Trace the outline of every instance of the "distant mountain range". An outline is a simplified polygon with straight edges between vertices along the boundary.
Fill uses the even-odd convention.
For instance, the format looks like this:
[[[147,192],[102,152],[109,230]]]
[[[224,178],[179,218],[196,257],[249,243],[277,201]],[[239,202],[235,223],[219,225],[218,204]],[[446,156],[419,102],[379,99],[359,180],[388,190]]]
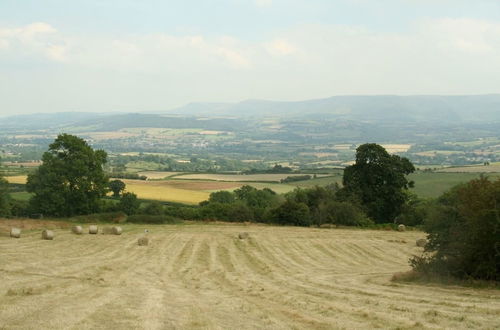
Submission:
[[[372,120],[376,121],[395,120],[426,121],[430,120],[459,121],[500,121],[500,94],[491,94],[489,95],[452,96],[394,96],[390,95],[368,96],[336,96],[328,98],[293,102],[287,102],[256,100],[249,100],[237,103],[191,103],[185,106],[171,110],[169,113],[189,115],[221,115],[251,117],[274,116],[295,116],[306,117],[310,115],[325,115],[354,120]]]
[[[500,94],[485,95],[455,96],[335,96],[329,98],[294,102],[285,102],[258,100],[250,100],[237,103],[194,103],[159,114],[131,113],[94,113],[74,112],[47,114],[20,115],[0,118],[0,128],[6,130],[36,130],[51,129],[76,131],[81,130],[95,131],[104,130],[116,130],[127,127],[201,128],[205,129],[234,130],[243,128],[247,119],[255,120],[266,117],[278,117],[282,119],[321,119],[381,123],[396,122],[414,123],[423,122],[447,125],[482,123],[500,123]]]

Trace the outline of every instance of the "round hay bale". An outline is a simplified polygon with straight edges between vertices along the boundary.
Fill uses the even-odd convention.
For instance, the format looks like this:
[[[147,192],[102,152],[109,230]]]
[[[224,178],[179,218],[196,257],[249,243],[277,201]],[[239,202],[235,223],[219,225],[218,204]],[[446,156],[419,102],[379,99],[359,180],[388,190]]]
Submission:
[[[42,239],[47,240],[53,240],[54,238],[54,232],[51,230],[47,230],[47,229],[42,231]]]
[[[249,238],[249,233],[245,232],[241,233],[239,233],[238,236],[239,239],[245,239]]]
[[[138,239],[138,245],[141,246],[147,246],[149,243],[149,239],[146,237],[142,237]]]
[[[418,239],[416,242],[416,246],[421,247],[425,247],[427,244],[427,239],[423,238],[424,239]]]
[[[112,234],[115,235],[121,235],[122,233],[122,228],[119,226],[116,226],[112,227]]]
[[[10,233],[10,237],[15,238],[20,238],[21,234],[21,229],[17,228],[11,228]]]
[[[89,228],[89,234],[97,234],[98,232],[98,226],[96,225],[90,225]]]
[[[81,235],[83,234],[83,230],[82,226],[73,226],[71,229],[72,233],[76,234],[77,235]]]
[[[406,228],[405,225],[401,224],[399,225],[398,226],[398,231],[403,232],[407,229]]]

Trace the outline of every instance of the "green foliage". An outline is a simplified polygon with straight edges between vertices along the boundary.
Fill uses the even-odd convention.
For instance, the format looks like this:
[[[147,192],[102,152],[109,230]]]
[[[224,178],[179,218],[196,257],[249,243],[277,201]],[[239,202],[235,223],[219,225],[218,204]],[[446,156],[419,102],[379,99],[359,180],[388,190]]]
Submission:
[[[460,278],[469,278],[500,281],[500,180],[491,181],[483,177],[454,188],[440,197],[437,204],[430,212],[429,218],[425,223],[424,228],[428,235],[429,242],[426,246],[426,254],[421,257],[416,257],[411,260],[412,265],[417,272],[433,272],[443,275],[449,275]]]
[[[235,200],[235,194],[229,191],[218,191],[210,194],[209,198],[209,202],[213,202],[224,203],[229,204],[234,202]]]
[[[123,181],[119,180],[113,180],[109,182],[109,187],[112,192],[114,197],[119,197],[121,192],[125,191],[126,185]]]
[[[118,204],[118,209],[128,215],[131,215],[136,214],[139,209],[140,205],[140,201],[138,199],[136,194],[129,192],[123,193]]]
[[[278,224],[286,225],[307,226],[311,225],[311,218],[308,206],[305,203],[293,201],[295,200],[287,200],[281,205],[270,212],[271,221]]]
[[[409,226],[419,226],[423,224],[428,215],[430,209],[433,205],[433,200],[427,200],[418,198],[416,195],[410,192],[406,192],[407,194],[407,199],[406,203],[402,206],[401,210],[401,214],[395,219],[398,224],[403,224]]]
[[[34,212],[57,216],[68,216],[94,213],[100,210],[100,199],[106,195],[108,179],[103,170],[103,166],[106,162],[107,156],[106,152],[99,150],[95,151],[82,139],[73,135],[61,134],[56,139],[49,147],[48,151],[43,154],[43,164],[39,166],[37,171],[29,175],[26,187],[28,191],[35,194],[29,202]]]
[[[11,215],[11,210],[10,197],[8,191],[8,182],[1,175],[0,178],[0,217],[6,217]]]
[[[285,178],[280,180],[281,183],[287,183],[301,181],[309,180],[312,178],[311,175],[298,175],[294,176],[289,176]]]
[[[322,225],[324,223],[340,225],[351,226],[369,226],[373,224],[373,221],[369,219],[363,211],[357,206],[349,202],[335,201],[328,201],[325,203],[320,205],[319,213]]]
[[[396,155],[391,155],[381,146],[377,144],[363,144],[356,149],[356,160],[355,164],[347,167],[344,171],[343,181],[344,189],[343,195],[353,198],[359,198],[368,215],[378,223],[392,222],[399,213],[407,198],[404,191],[413,186],[413,182],[409,181],[406,176],[411,173],[416,169],[407,158],[402,158]]]
[[[123,222],[127,219],[127,215],[123,212],[119,211],[112,212],[107,212],[84,215],[77,216],[72,218],[73,221],[81,223],[94,223],[98,222],[109,223],[119,223]]]
[[[164,210],[163,206],[160,202],[156,201],[152,201],[154,202],[150,202],[141,212],[141,213],[149,215],[160,215],[164,214]]]

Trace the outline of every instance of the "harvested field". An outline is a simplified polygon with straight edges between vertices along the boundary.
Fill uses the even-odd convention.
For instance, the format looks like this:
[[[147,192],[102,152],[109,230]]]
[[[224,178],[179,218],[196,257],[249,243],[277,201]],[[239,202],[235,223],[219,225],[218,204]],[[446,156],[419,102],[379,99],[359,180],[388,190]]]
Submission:
[[[486,166],[482,165],[469,166],[453,167],[452,167],[441,169],[437,172],[443,172],[454,173],[452,172],[461,173],[500,173],[500,163],[490,163],[492,164]]]
[[[27,179],[27,175],[20,175],[16,176],[6,176],[5,178],[9,183],[18,184],[26,184]]]
[[[176,175],[183,173],[181,172],[174,172],[156,171],[144,171],[136,173],[140,176],[145,176],[149,179],[157,180],[158,179],[162,179]]]
[[[494,329],[500,327],[500,296],[498,290],[394,283],[389,280],[393,273],[407,270],[409,256],[422,250],[415,245],[415,240],[424,236],[421,232],[406,232],[229,225],[195,225],[139,226],[125,225],[122,236],[90,235],[74,236],[67,230],[56,230],[57,240],[43,241],[39,239],[39,231],[25,231],[19,240],[0,236],[0,275],[2,279],[0,290],[0,329],[94,329],[290,329],[457,328],[468,329],[473,328]],[[150,229],[148,246],[138,246],[138,239],[144,236],[144,228]],[[238,239],[240,232],[249,232],[249,239]]]
[[[199,174],[191,174],[181,175],[174,177],[177,179],[187,179],[224,181],[244,182],[251,181],[255,182],[262,181],[274,182],[278,182],[282,179],[284,179],[289,176],[301,176],[305,174],[251,174],[247,175],[241,174],[209,174],[201,173]],[[321,174],[317,177],[326,176]]]
[[[209,193],[202,191],[188,190],[183,187],[172,185],[172,181],[154,181],[132,180],[123,179],[122,181],[126,183],[126,191],[135,193],[140,199],[146,199],[164,201],[168,201],[191,204],[195,204],[208,199]]]

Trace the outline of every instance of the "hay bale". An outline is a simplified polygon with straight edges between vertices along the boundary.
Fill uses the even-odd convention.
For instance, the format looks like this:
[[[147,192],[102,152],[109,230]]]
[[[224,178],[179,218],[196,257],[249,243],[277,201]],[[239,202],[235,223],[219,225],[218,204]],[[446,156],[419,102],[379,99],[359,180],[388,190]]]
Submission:
[[[121,235],[122,233],[122,228],[119,226],[116,226],[112,227],[112,234],[115,235]]]
[[[47,229],[42,231],[42,239],[47,240],[53,240],[54,238],[54,232],[51,230],[47,230]]]
[[[71,229],[72,233],[76,234],[77,235],[81,235],[83,234],[83,230],[82,226],[73,226]]]
[[[122,228],[118,226],[114,226],[112,227],[104,227],[102,231],[102,234],[111,235],[121,235],[122,231]]]
[[[427,239],[423,238],[424,239],[418,239],[416,242],[416,246],[421,247],[425,247],[427,244]]]
[[[398,226],[398,231],[403,232],[407,229],[406,228],[405,225],[401,224],[399,225]]]
[[[245,239],[249,238],[249,233],[245,232],[241,233],[239,233],[238,236],[239,239]]]
[[[147,246],[149,243],[149,239],[146,237],[142,237],[138,239],[138,245],[141,246]]]
[[[96,225],[90,225],[89,228],[89,234],[97,234],[98,232],[98,226]]]
[[[20,238],[21,234],[21,229],[17,228],[11,228],[10,233],[10,237],[15,238]]]

